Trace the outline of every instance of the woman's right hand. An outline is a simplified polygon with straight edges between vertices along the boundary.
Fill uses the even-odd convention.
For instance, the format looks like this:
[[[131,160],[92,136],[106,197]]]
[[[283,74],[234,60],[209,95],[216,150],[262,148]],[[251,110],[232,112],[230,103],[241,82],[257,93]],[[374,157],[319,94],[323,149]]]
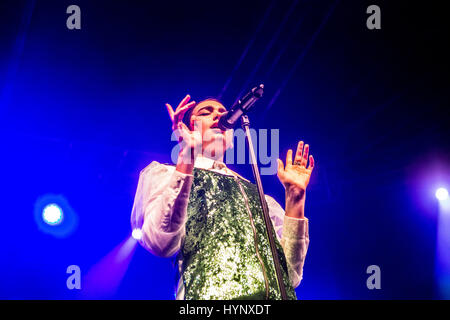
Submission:
[[[194,131],[191,131],[182,121],[185,114],[189,109],[195,107],[195,101],[188,103],[190,99],[190,95],[187,95],[179,104],[175,111],[173,109],[170,104],[166,103],[167,110],[172,121],[172,128],[178,138],[180,145],[180,150],[177,162],[177,170],[187,173],[191,173],[196,156],[201,152],[202,138],[197,122],[194,123]]]
[[[195,159],[197,155],[201,153],[202,149],[202,138],[200,130],[197,126],[197,122],[195,122],[194,127],[194,131],[191,131],[183,122],[179,122],[178,125],[179,140],[180,146],[180,150],[178,159],[178,163],[182,162],[185,164],[194,164]]]
[[[178,106],[175,111],[173,109],[171,105],[167,103],[165,104],[172,122],[172,128],[174,131],[178,129],[178,123],[182,122],[184,116],[187,111],[195,106],[195,101],[188,103],[190,99],[190,95],[186,95],[186,97],[182,100]]]

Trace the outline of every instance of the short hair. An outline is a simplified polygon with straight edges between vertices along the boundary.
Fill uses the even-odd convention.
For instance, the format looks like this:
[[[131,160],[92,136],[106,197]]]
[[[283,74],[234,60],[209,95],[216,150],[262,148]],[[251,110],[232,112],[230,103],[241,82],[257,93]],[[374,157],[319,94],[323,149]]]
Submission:
[[[197,105],[205,101],[214,101],[219,103],[223,105],[223,104],[219,99],[212,97],[207,97],[198,103],[193,107],[188,110],[184,115],[182,121],[191,131],[192,129],[190,123],[191,122],[191,118],[193,111]]]

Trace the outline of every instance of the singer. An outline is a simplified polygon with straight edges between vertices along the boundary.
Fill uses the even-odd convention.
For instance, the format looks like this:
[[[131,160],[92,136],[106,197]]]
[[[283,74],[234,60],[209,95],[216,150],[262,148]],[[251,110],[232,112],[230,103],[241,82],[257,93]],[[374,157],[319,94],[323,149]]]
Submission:
[[[225,149],[232,147],[233,139],[232,129],[224,130],[219,127],[219,120],[228,110],[217,100],[207,99],[195,104],[188,94],[174,111],[170,105],[166,104],[172,123],[172,127],[182,142],[176,166],[163,164],[154,161],[141,171],[131,216],[131,228],[141,228],[143,235],[140,244],[155,255],[163,257],[176,256],[179,276],[176,299],[212,300],[247,299],[281,299],[262,214],[262,209],[256,186],[227,167],[223,160]],[[294,158],[291,148],[287,153],[285,165],[279,158],[277,175],[285,190],[285,205],[284,210],[272,197],[265,195],[275,233],[275,240],[288,299],[297,299],[294,288],[299,285],[303,274],[303,267],[309,243],[308,220],[304,215],[306,190],[314,167],[314,160],[311,155],[308,162],[309,145],[299,141]]]

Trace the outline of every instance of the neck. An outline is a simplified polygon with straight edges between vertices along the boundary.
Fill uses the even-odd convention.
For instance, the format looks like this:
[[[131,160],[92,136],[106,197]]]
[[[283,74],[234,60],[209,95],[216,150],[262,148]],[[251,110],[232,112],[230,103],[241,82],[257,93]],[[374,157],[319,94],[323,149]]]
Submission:
[[[215,153],[214,150],[211,152],[207,152],[203,151],[199,156],[206,158],[213,159],[211,160],[223,162],[224,155],[220,153]]]

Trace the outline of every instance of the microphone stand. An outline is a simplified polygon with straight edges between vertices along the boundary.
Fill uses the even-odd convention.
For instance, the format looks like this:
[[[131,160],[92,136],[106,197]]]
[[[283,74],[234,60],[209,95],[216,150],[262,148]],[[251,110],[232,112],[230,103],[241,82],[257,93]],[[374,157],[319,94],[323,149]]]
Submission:
[[[287,300],[287,296],[285,287],[281,272],[281,269],[277,251],[276,250],[275,242],[273,234],[274,233],[272,224],[264,194],[261,180],[255,153],[253,147],[253,145],[249,128],[250,124],[249,120],[247,115],[242,115],[242,126],[245,131],[247,140],[252,168],[258,191],[259,196],[263,211],[263,215],[267,233],[275,268],[277,282],[281,293],[282,300]]]

